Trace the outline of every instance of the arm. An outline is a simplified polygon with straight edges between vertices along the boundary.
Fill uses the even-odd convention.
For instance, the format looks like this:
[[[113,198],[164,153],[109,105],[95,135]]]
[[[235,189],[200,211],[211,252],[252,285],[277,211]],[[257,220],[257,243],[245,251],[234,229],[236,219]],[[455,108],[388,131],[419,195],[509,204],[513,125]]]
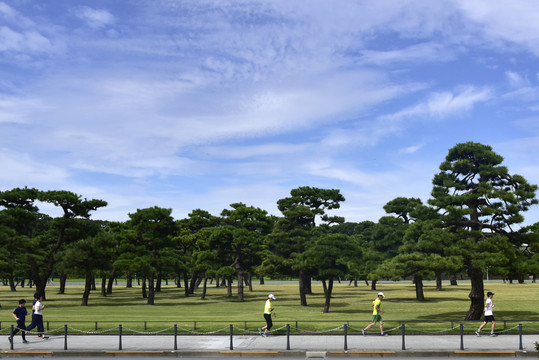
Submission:
[[[15,319],[17,322],[19,319],[15,313],[12,313],[12,315]]]

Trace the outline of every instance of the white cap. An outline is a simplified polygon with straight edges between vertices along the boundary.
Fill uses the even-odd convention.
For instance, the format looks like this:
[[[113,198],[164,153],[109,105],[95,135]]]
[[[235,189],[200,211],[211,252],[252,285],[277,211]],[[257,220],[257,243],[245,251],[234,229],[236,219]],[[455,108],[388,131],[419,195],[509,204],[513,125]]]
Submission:
[[[385,297],[383,293],[384,292],[379,292],[378,295],[379,296]]]
[[[273,294],[269,294],[268,297],[269,298],[275,300],[276,299],[274,295]]]

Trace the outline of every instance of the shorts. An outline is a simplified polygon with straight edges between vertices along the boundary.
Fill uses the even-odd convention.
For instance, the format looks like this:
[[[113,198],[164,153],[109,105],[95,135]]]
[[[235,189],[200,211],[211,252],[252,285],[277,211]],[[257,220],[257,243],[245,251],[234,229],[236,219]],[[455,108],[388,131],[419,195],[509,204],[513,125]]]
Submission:
[[[484,320],[484,322],[494,322],[495,320],[493,315],[485,315]]]
[[[372,318],[372,322],[381,322],[382,320],[382,319],[381,315],[377,314],[378,315],[373,315]]]

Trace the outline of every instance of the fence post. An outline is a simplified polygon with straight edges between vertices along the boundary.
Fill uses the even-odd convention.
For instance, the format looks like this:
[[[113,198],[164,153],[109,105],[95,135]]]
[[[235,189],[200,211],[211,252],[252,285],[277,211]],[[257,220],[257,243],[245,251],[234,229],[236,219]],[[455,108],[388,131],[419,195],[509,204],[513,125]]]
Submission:
[[[119,324],[119,350],[122,350],[122,326],[123,325]]]
[[[347,339],[347,332],[348,328],[347,324],[344,324],[344,350],[346,351],[348,350]]]
[[[177,344],[177,324],[175,324],[174,327],[174,350],[177,350],[178,349]]]
[[[10,332],[10,340],[11,338],[10,345],[10,349],[13,350],[14,348],[14,325],[11,325]]]
[[[402,350],[406,350],[405,343],[405,323],[404,323],[400,326],[402,326]]]
[[[233,350],[233,325],[231,324],[229,325],[230,333],[230,344],[229,349],[232,350]]]
[[[95,321],[95,331],[98,331],[98,321]]]
[[[287,350],[290,350],[290,325],[288,324],[286,325],[287,339]]]
[[[464,350],[463,334],[464,332],[463,328],[463,324],[461,322],[460,327],[460,350]]]
[[[68,326],[66,323],[64,326],[64,350],[67,350],[68,348],[67,342]]]
[[[519,350],[523,350],[522,335],[522,324],[519,324]]]

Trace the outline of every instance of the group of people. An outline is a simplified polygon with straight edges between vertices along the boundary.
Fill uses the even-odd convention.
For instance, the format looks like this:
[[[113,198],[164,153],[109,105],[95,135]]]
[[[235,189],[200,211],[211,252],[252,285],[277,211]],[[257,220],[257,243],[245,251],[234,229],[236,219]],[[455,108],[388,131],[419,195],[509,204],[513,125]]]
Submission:
[[[371,307],[373,308],[372,317],[372,322],[362,329],[362,334],[366,335],[367,330],[379,322],[380,334],[382,336],[388,336],[383,330],[383,326],[381,304],[385,296],[383,292],[379,292],[376,299],[372,302]],[[484,322],[480,325],[479,329],[475,332],[477,336],[481,336],[481,331],[488,322],[491,322],[491,329],[490,336],[496,336],[494,331],[496,323],[493,314],[493,309],[495,305],[492,300],[495,293],[489,291],[487,294],[487,299],[485,305],[485,313]],[[277,299],[273,294],[269,294],[265,304],[264,316],[266,324],[263,328],[258,328],[259,334],[265,337],[268,337],[268,331],[273,327],[272,315],[275,315],[274,308],[272,302]]]
[[[26,333],[36,327],[38,331],[38,338],[48,338],[44,333],[43,317],[42,312],[45,307],[41,294],[35,293],[32,308],[32,324],[28,327],[25,326],[25,319],[27,314],[26,303],[24,299],[19,300],[19,306],[13,312],[13,316],[17,322],[17,326],[13,333],[9,338],[12,343],[14,335],[21,331],[23,343],[29,343],[26,339]],[[381,304],[385,296],[383,292],[379,292],[376,299],[372,302],[371,307],[373,308],[372,317],[372,322],[362,329],[362,334],[366,335],[367,330],[379,322],[380,336],[388,336],[383,330],[383,326]],[[269,294],[264,307],[264,318],[267,324],[263,327],[258,329],[260,335],[267,337],[273,325],[272,318],[276,313],[272,302],[277,299],[273,294]],[[480,325],[479,329],[475,332],[477,336],[481,336],[481,331],[488,322],[491,322],[491,329],[490,336],[497,336],[494,332],[495,324],[496,323],[493,314],[493,309],[495,305],[492,300],[494,295],[490,290],[487,294],[487,299],[485,305],[485,315],[484,322]]]
[[[26,339],[26,332],[30,331],[37,327],[38,334],[38,338],[45,339],[49,338],[44,333],[43,316],[42,312],[45,307],[43,303],[43,298],[41,294],[35,292],[32,308],[32,322],[30,326],[26,327],[25,322],[28,312],[26,308],[26,300],[24,299],[19,300],[19,305],[15,309],[12,314],[15,319],[17,323],[17,327],[14,329],[13,334],[8,337],[8,339],[12,344],[14,335],[21,331],[23,343],[29,343]]]

